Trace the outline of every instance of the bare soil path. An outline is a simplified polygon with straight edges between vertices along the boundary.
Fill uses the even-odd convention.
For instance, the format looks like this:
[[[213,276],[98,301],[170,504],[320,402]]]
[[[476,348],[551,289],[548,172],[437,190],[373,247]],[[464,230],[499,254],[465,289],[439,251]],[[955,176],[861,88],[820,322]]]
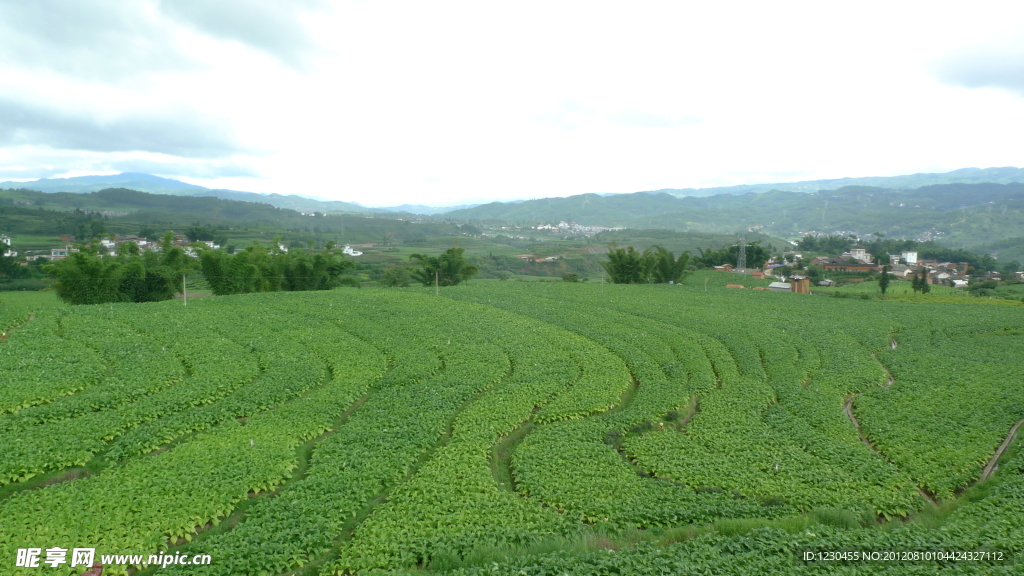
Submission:
[[[849,395],[846,399],[843,410],[848,419],[852,422],[862,442],[872,450],[886,458],[886,460],[895,465],[889,458],[874,446],[870,440],[864,434],[860,425],[853,412],[853,404],[857,397],[864,393],[862,392]],[[895,381],[895,379],[885,366],[879,360],[873,351],[870,355],[883,370],[887,377],[886,383],[882,385],[882,388],[889,388]],[[919,485],[918,490],[920,495],[933,506],[938,507],[935,497]],[[896,349],[898,345],[895,339],[890,339],[889,346],[890,349]]]
[[[983,469],[982,475],[979,481],[983,481],[989,478],[998,467],[999,460],[1016,437],[1019,428],[1024,424],[1024,420],[1020,420],[1012,427],[1007,436]]]

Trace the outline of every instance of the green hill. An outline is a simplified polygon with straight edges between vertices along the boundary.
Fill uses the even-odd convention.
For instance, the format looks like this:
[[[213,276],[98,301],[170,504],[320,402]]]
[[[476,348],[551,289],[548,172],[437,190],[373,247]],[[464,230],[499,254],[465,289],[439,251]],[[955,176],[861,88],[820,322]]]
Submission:
[[[263,203],[228,200],[212,197],[188,197],[149,193],[125,189],[108,189],[87,193],[47,193],[23,190],[0,190],[0,232],[17,237],[20,250],[50,248],[58,236],[69,235],[87,239],[101,233],[138,234],[145,230],[159,232],[170,228],[180,233],[188,227],[196,225],[217,228],[234,243],[260,238],[266,240],[281,234],[286,240],[295,241],[378,242],[387,235],[394,242],[421,241],[429,237],[457,235],[456,227],[450,223],[427,220],[373,217],[355,214],[333,214],[316,217],[303,216],[300,212]]]
[[[335,201],[320,200],[297,195],[266,194],[220,189],[212,189],[175,180],[141,173],[123,173],[114,175],[91,176],[51,179],[41,179],[30,182],[1,182],[0,188],[28,189],[48,193],[82,193],[95,192],[106,189],[123,188],[156,194],[203,197],[210,197],[247,202],[257,202],[299,211],[307,211],[361,213],[382,211],[367,208],[354,203]]]
[[[592,226],[676,229],[685,231],[729,233],[740,231],[757,231],[780,237],[794,238],[806,233],[834,233],[866,235],[879,231],[890,237],[936,239],[955,246],[973,246],[1019,235],[1024,226],[1024,183],[999,184],[991,183],[969,184],[958,183],[928,186],[910,190],[901,190],[849,185],[838,190],[807,193],[785,191],[679,198],[663,192],[603,196],[592,194],[509,203],[494,203],[448,213],[446,217],[481,221],[498,220],[513,222],[574,222]]]
[[[743,185],[723,187],[672,189],[657,190],[652,192],[663,192],[678,196],[708,196],[722,194],[734,194],[761,193],[776,190],[798,192],[814,192],[824,190],[834,190],[849,186],[868,186],[895,189],[911,189],[942,184],[963,183],[1003,183],[1024,182],[1024,168],[1008,167],[998,168],[966,168],[944,173],[920,173],[909,175],[886,177],[867,177],[828,179],[785,183]]]

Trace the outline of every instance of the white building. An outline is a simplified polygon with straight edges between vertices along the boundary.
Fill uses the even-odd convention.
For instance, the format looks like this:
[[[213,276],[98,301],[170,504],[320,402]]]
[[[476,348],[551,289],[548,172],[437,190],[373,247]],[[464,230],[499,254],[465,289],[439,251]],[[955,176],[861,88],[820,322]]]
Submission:
[[[348,244],[346,244],[343,249],[343,254],[355,257],[363,254],[363,252],[355,250]]]
[[[854,259],[867,263],[872,262],[872,255],[866,252],[866,250],[861,248],[855,248],[850,251],[849,255]]]
[[[57,260],[65,258],[72,253],[79,252],[79,250],[71,247],[72,246],[66,246],[63,248],[52,248],[51,251],[50,260]]]
[[[0,235],[0,244],[4,244],[8,246],[12,246],[12,242],[10,237],[6,235]]]
[[[905,252],[902,252],[901,257],[908,265],[915,265],[918,260],[918,252],[914,251],[909,251]]]

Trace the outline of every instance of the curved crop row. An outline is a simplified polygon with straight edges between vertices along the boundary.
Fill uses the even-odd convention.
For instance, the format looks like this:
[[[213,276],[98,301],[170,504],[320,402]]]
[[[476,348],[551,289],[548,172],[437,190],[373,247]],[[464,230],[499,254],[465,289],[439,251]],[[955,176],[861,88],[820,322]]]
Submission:
[[[35,320],[18,327],[0,346],[0,414],[15,412],[28,407],[48,402],[56,398],[76,393],[93,385],[102,380],[107,369],[96,352],[80,343],[63,339],[57,333],[59,327],[56,315],[50,312],[38,315]]]
[[[13,495],[0,503],[0,558],[5,565],[13,565],[13,549],[31,545],[40,529],[60,541],[96,543],[97,548],[113,553],[165,549],[168,542],[189,537],[203,524],[219,522],[247,494],[267,490],[289,477],[296,464],[296,447],[328,429],[384,369],[383,359],[369,345],[332,331],[330,351],[338,360],[335,378],[305,396],[281,403],[274,410],[253,415],[243,423],[231,419],[179,446],[148,458],[136,459],[92,477]],[[104,515],[82,514],[81,510],[104,509]]]

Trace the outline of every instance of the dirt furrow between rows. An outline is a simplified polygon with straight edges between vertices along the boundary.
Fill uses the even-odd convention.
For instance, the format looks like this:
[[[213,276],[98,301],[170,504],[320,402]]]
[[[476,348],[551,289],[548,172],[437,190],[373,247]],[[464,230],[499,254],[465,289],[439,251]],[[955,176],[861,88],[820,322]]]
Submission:
[[[854,426],[860,439],[872,451],[882,456],[891,464],[895,465],[889,457],[883,453],[867,438],[863,432],[859,422],[853,412],[853,404],[857,397],[863,394],[863,392],[852,394],[846,398],[843,409],[845,414]],[[885,366],[878,359],[875,353],[872,351],[871,356],[882,369],[885,373],[887,377],[887,382],[880,387],[884,388],[889,388],[895,381],[895,379]],[[938,507],[937,498],[919,485],[918,491],[921,496],[934,507]],[[890,340],[889,349],[897,349],[898,343],[894,340]]]
[[[1006,437],[993,456],[983,469],[982,475],[979,481],[984,481],[990,477],[998,467],[998,462],[1015,438],[1019,429],[1024,423],[1024,418],[1013,426]]]

